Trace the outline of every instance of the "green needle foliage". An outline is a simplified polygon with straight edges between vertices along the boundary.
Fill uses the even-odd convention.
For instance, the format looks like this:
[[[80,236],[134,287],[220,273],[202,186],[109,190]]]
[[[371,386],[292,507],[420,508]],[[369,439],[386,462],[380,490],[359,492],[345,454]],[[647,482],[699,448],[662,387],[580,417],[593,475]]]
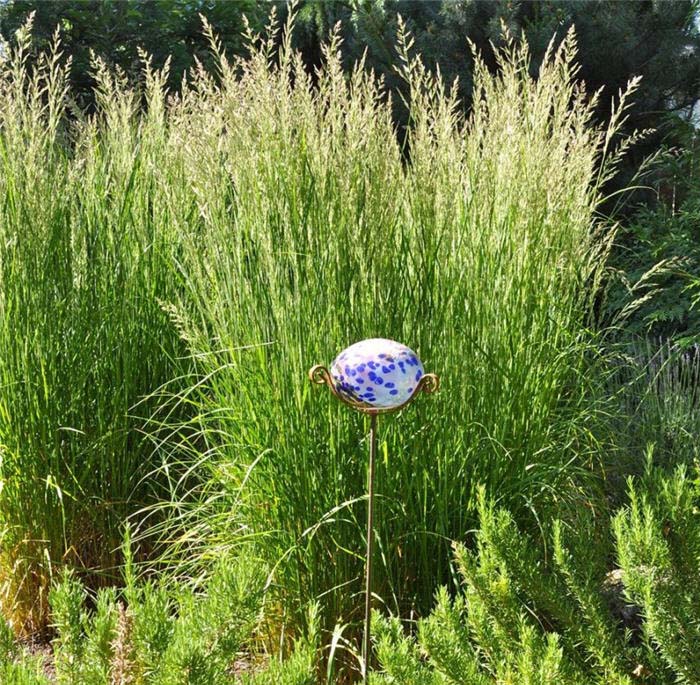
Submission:
[[[700,571],[699,480],[691,478],[684,466],[671,475],[650,467],[643,479],[629,484],[630,503],[609,520],[586,516],[553,525],[545,544],[524,534],[507,511],[480,496],[480,525],[474,552],[459,544],[455,549],[464,589],[453,598],[441,588],[432,614],[419,621],[415,635],[407,635],[399,619],[374,616],[378,669],[373,681],[378,684],[437,683],[444,685],[476,685],[522,683],[628,684],[639,682],[662,685],[697,683],[700,677],[698,652],[700,601],[696,580]],[[620,568],[610,566],[616,558]]]
[[[216,685],[237,682],[249,685],[313,685],[318,659],[317,608],[312,606],[308,619],[311,632],[299,638],[288,658],[270,659],[254,652],[255,634],[260,624],[265,592],[265,568],[252,558],[221,558],[212,570],[208,582],[197,591],[183,585],[173,589],[166,579],[137,581],[127,537],[121,590],[111,587],[100,588],[91,602],[87,590],[71,570],[65,568],[50,592],[51,618],[55,635],[50,656],[32,657],[16,645],[10,627],[3,623],[0,635],[0,673],[3,685],[193,685]]]
[[[0,682],[4,685],[47,685],[48,681],[45,677],[41,659],[30,655],[27,650],[22,648],[17,644],[14,631],[9,623],[3,619],[0,619]]]
[[[644,629],[647,638],[657,646],[664,660],[676,675],[676,682],[688,684],[697,682],[700,678],[700,658],[697,647],[700,637],[700,591],[697,584],[700,568],[700,489],[697,478],[692,480],[685,467],[680,467],[672,478],[650,470],[642,484],[630,483],[630,507],[615,518],[614,525],[620,562],[629,598],[640,605],[645,616]]]

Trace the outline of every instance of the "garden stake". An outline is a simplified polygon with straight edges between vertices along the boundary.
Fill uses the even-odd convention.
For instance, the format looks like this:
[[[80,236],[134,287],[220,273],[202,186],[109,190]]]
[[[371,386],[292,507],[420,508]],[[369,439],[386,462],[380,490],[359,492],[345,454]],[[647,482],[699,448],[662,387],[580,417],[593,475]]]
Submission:
[[[373,540],[374,481],[375,467],[377,420],[377,413],[370,413],[370,438],[368,480],[368,499],[366,541],[366,569],[364,630],[362,654],[364,682],[368,681],[370,647],[371,600],[372,584]]]
[[[325,366],[317,365],[310,369],[309,378],[314,383],[328,386],[337,399],[352,408],[370,417],[370,436],[367,487],[368,492],[365,573],[365,607],[362,655],[363,683],[368,683],[369,676],[373,549],[374,505],[374,485],[378,416],[383,413],[398,411],[410,403],[420,392],[433,393],[439,389],[439,378],[434,374],[425,374],[420,360],[411,349],[397,342],[385,339],[368,339],[355,344],[340,353],[331,366],[330,372]]]

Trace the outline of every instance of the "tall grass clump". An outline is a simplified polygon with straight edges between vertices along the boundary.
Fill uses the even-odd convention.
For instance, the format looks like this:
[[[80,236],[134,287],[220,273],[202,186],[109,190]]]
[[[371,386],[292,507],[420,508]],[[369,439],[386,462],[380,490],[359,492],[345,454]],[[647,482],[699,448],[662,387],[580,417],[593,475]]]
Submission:
[[[474,107],[466,118],[453,90],[425,69],[403,29],[397,44],[411,122],[404,137],[392,124],[392,104],[381,83],[359,63],[348,77],[341,68],[339,31],[332,33],[321,69],[311,76],[291,46],[292,19],[283,31],[273,20],[264,36],[249,35],[250,56],[228,62],[212,36],[219,73],[195,69],[176,96],[164,94],[165,72],[154,71],[144,56],[143,88],[138,91],[96,59],[97,112],[89,117],[71,107],[58,46],[33,71],[27,67],[28,28],[0,69],[0,497],[2,609],[19,625],[41,626],[50,576],[57,563],[104,569],[116,563],[120,521],[167,487],[169,499],[150,510],[168,516],[164,539],[179,571],[203,571],[208,562],[246,538],[270,567],[286,609],[272,608],[303,622],[310,599],[320,599],[324,627],[357,619],[361,589],[366,449],[362,420],[310,386],[305,371],[361,337],[385,336],[407,342],[444,381],[440,395],[382,423],[378,473],[377,594],[397,612],[430,607],[435,586],[455,575],[449,543],[474,527],[476,486],[483,485],[524,523],[587,494],[598,449],[597,346],[589,324],[611,234],[596,216],[603,188],[628,143],[612,148],[624,116],[624,96],[606,127],[593,122],[595,106],[576,82],[574,33],[547,54],[534,80],[527,46],[505,41],[496,76],[476,57]]]
[[[169,266],[177,222],[168,216],[175,208],[172,200],[166,202],[160,188],[169,171],[163,161],[165,131],[161,77],[145,65],[145,94],[151,106],[138,118],[139,95],[96,59],[98,113],[90,118],[67,108],[69,62],[61,58],[58,36],[52,52],[42,56],[35,68],[29,68],[30,24],[18,33],[16,48],[10,49],[0,67],[0,608],[18,630],[34,630],[45,626],[48,587],[57,566],[66,565],[89,570],[114,568],[123,517],[150,499],[148,483],[141,478],[151,470],[152,445],[142,436],[143,416],[150,415],[149,403],[131,411],[147,394],[177,374],[175,359],[181,344],[158,300],[169,298],[174,283]]]
[[[166,464],[174,491],[172,553],[185,564],[198,563],[251,535],[276,569],[274,580],[283,589],[288,614],[300,613],[309,596],[321,598],[327,620],[354,621],[360,606],[366,451],[363,420],[310,386],[305,373],[313,363],[328,362],[345,345],[366,337],[384,336],[409,343],[444,381],[438,396],[382,423],[378,471],[377,594],[397,611],[430,607],[435,586],[454,575],[449,540],[463,538],[475,522],[475,492],[479,483],[524,519],[582,496],[577,485],[591,483],[597,445],[596,342],[588,327],[610,237],[596,213],[604,186],[629,140],[613,150],[613,141],[625,114],[623,95],[608,126],[594,123],[595,98],[588,101],[576,78],[574,33],[547,54],[534,79],[528,47],[509,40],[499,52],[499,75],[492,75],[476,57],[474,110],[466,118],[452,90],[413,56],[411,37],[402,31],[398,41],[399,69],[404,77],[411,122],[405,140],[392,125],[392,105],[381,84],[359,63],[348,77],[341,69],[341,41],[336,30],[324,50],[325,62],[312,79],[291,44],[291,22],[283,31],[273,24],[268,36],[250,36],[250,57],[230,62],[219,53],[219,79],[198,72],[168,113],[168,162],[181,168],[197,208],[183,230],[182,258],[178,263],[183,295],[170,303],[170,313],[196,364],[196,373],[179,400],[196,412],[196,420],[178,426],[163,418],[164,440],[181,455]]]

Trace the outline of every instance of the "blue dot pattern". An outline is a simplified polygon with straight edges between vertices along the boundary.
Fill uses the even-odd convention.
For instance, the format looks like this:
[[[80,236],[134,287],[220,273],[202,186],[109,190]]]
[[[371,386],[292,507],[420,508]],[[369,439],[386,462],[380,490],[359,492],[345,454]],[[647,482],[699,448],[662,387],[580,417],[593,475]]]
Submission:
[[[396,407],[408,400],[424,373],[423,366],[416,354],[405,345],[388,339],[375,338],[361,341],[352,345],[340,353],[331,366],[330,372],[337,390],[349,400],[384,409]]]

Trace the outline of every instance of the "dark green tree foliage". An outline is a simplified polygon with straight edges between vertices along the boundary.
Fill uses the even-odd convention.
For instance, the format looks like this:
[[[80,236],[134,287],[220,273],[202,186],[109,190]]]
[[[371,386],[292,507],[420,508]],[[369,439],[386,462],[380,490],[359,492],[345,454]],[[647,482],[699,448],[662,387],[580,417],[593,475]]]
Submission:
[[[670,132],[663,115],[669,111],[685,114],[700,95],[700,38],[693,18],[696,0],[643,0],[629,3],[612,0],[539,0],[527,3],[510,0],[446,0],[430,2],[411,0],[301,0],[295,39],[309,64],[318,65],[321,60],[321,44],[338,21],[343,22],[344,52],[348,66],[367,51],[367,66],[385,77],[390,90],[398,90],[401,82],[395,73],[397,17],[400,13],[415,38],[415,47],[433,69],[438,62],[447,81],[459,76],[461,97],[468,106],[471,92],[472,56],[468,45],[471,41],[492,68],[496,68],[492,45],[501,43],[503,24],[516,36],[525,36],[533,51],[533,65],[538,65],[552,36],[561,41],[572,24],[577,29],[581,75],[591,92],[603,87],[601,107],[608,108],[612,97],[635,75],[644,76],[629,123],[638,128],[656,127]],[[266,3],[253,0],[30,0],[8,0],[0,5],[0,35],[8,42],[33,10],[36,14],[33,32],[37,51],[46,46],[57,26],[62,29],[65,52],[73,56],[73,79],[76,89],[85,96],[90,91],[90,49],[133,75],[139,69],[138,46],[153,54],[155,66],[159,66],[172,54],[171,85],[176,85],[195,57],[205,60],[209,51],[198,14],[205,14],[229,55],[241,52],[242,14],[246,15],[254,27],[261,26],[273,4],[283,16],[291,6],[288,0]]]
[[[624,317],[625,333],[656,338],[673,338],[682,344],[695,343],[700,335],[700,212],[700,142],[693,130],[688,134],[683,150],[669,150],[644,182],[654,190],[657,200],[655,205],[641,208],[618,233],[618,248],[614,253],[611,264],[617,273],[609,292],[608,311],[619,312],[628,302],[629,316]]]
[[[170,86],[177,87],[186,69],[193,66],[196,58],[208,63],[209,43],[202,30],[201,14],[206,16],[228,54],[239,54],[243,48],[243,14],[249,19],[254,27],[260,25],[269,8],[252,0],[91,0],[10,0],[0,4],[0,34],[5,42],[13,41],[15,31],[24,24],[30,13],[35,13],[32,35],[36,55],[48,47],[56,28],[60,28],[64,52],[72,57],[73,63],[71,74],[72,92],[86,103],[92,103],[94,82],[91,76],[90,52],[94,52],[134,78],[140,70],[139,47],[153,56],[154,66],[160,68],[171,55]]]
[[[401,15],[415,38],[415,48],[434,69],[437,63],[448,82],[459,77],[459,96],[468,107],[472,90],[472,58],[469,43],[473,45],[491,68],[496,69],[493,46],[503,43],[503,25],[516,37],[525,37],[532,50],[532,70],[536,70],[551,39],[559,42],[573,24],[576,29],[579,47],[580,74],[591,94],[602,88],[599,113],[602,118],[609,116],[611,101],[633,76],[642,75],[642,82],[630,112],[629,129],[658,129],[638,150],[621,182],[628,181],[643,157],[658,146],[661,138],[678,145],[675,122],[678,116],[686,117],[700,95],[700,36],[693,18],[698,8],[695,0],[645,0],[630,2],[611,0],[539,0],[528,2],[509,0],[444,0],[440,2],[418,2],[414,0],[334,0],[327,2],[305,0],[300,7],[300,29],[297,39],[308,61],[314,65],[320,63],[320,44],[337,21],[344,24],[344,52],[348,65],[367,52],[367,66],[385,77],[390,90],[400,90],[400,82],[395,73],[396,55],[393,47],[397,30],[397,14]]]

